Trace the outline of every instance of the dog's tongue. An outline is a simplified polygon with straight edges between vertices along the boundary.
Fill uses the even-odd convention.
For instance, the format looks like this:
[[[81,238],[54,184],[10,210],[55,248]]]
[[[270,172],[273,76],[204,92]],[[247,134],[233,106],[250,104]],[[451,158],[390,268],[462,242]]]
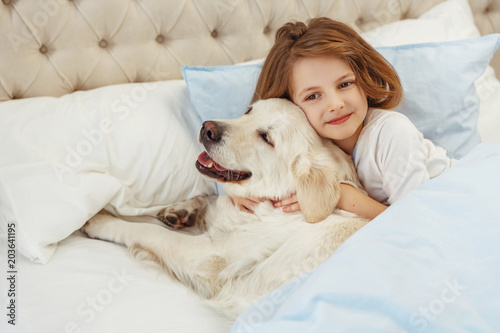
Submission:
[[[213,168],[214,166],[216,170],[220,171],[224,171],[228,170],[219,165],[210,157],[206,151],[205,151],[199,155],[198,160],[199,163],[208,168],[211,163],[213,163]]]
[[[205,151],[201,153],[198,158],[198,162],[204,166],[208,166],[211,163],[213,163],[213,161],[210,157],[206,151]]]

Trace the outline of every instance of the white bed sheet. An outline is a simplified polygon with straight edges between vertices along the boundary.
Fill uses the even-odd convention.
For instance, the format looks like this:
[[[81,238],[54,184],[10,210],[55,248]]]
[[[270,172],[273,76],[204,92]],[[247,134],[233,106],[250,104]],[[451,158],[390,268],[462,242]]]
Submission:
[[[217,333],[229,331],[231,323],[200,300],[197,295],[156,268],[135,261],[131,259],[126,248],[116,244],[87,238],[83,233],[77,231],[60,243],[51,261],[45,265],[35,264],[19,255],[17,294],[17,320],[15,326],[6,324],[6,320],[2,318],[1,332],[46,333],[78,332],[83,333],[108,332],[132,333],[143,332],[165,332],[188,333],[196,332]],[[2,289],[2,298],[6,296]]]

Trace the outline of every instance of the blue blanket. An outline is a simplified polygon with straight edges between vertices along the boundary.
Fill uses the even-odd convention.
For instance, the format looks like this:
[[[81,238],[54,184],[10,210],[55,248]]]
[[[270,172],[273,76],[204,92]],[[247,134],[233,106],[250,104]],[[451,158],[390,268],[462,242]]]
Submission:
[[[251,307],[238,318],[230,332],[236,333],[247,332],[290,333],[319,332],[400,332],[500,332],[500,144],[480,144],[471,152],[440,176],[431,180],[401,199],[345,242],[328,260],[313,271],[285,285]]]

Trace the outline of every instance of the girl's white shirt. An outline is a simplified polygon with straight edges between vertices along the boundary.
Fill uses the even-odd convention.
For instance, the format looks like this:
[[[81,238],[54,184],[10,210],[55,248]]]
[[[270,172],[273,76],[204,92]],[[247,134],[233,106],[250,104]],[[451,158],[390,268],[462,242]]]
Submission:
[[[422,134],[406,116],[396,111],[391,111],[376,109],[369,109],[365,123],[357,142],[353,158],[360,180],[370,197],[386,205],[393,203],[409,192],[425,182],[439,175],[452,166],[455,160],[448,157],[444,149],[435,145],[429,140],[424,138]]]

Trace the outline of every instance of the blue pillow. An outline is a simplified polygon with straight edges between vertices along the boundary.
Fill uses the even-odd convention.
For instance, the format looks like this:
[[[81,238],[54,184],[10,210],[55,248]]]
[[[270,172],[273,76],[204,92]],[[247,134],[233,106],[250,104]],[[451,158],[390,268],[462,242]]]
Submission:
[[[262,62],[257,63],[225,66],[204,67],[202,66],[182,66],[181,70],[188,87],[190,99],[202,121],[217,119],[226,119],[237,118],[245,112],[252,99],[257,81],[262,67]]]
[[[461,158],[481,141],[477,126],[479,111],[479,99],[473,82],[483,74],[500,43],[500,34],[492,34],[481,38],[446,42],[416,44],[392,47],[381,47],[376,49],[394,66],[400,77],[405,91],[405,100],[396,110],[406,115],[425,136],[436,144],[446,149],[450,157]],[[183,66],[182,70],[189,92],[191,101],[202,120],[228,118],[235,118],[242,114],[251,100],[262,64],[207,67]]]
[[[408,117],[423,134],[427,138],[447,150],[449,156],[460,159],[481,141],[477,125],[479,110],[479,100],[474,83],[485,71],[500,42],[500,34],[494,34],[479,38],[457,41],[407,45],[392,47],[381,47],[376,49],[395,67],[402,82],[405,93],[405,101],[396,109]]]

